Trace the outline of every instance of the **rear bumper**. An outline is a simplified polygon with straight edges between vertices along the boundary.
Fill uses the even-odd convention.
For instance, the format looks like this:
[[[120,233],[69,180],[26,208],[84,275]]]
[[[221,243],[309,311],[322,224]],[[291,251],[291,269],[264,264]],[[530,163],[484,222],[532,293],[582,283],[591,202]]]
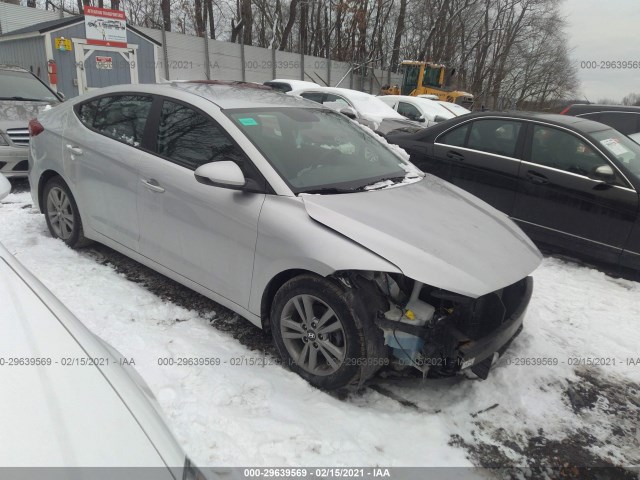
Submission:
[[[0,146],[0,173],[4,174],[7,177],[26,177],[28,174],[28,147]]]
[[[456,363],[459,370],[469,369],[478,376],[482,378],[487,378],[490,369],[494,361],[495,354],[502,355],[516,336],[521,332],[525,315],[533,292],[533,277],[527,277],[524,292],[520,302],[509,318],[505,320],[503,324],[489,334],[477,340],[466,340],[460,332],[452,331],[451,333],[461,341],[461,345],[457,350],[457,356]]]

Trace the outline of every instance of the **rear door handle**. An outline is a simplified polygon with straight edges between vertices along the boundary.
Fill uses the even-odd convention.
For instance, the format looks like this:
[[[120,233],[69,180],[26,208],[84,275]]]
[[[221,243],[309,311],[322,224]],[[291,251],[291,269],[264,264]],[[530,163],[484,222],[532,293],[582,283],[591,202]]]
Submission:
[[[532,170],[529,170],[526,175],[527,179],[533,183],[538,184],[545,184],[549,183],[549,181],[547,177]]]
[[[144,179],[141,179],[141,183],[148,189],[155,192],[162,193],[166,190],[165,189],[159,185],[157,181],[154,179],[149,179],[148,181]]]
[[[454,160],[460,161],[464,161],[464,156],[461,154],[457,152],[453,151],[449,151],[446,155],[447,158]]]
[[[77,155],[81,155],[83,154],[83,150],[81,148],[68,144],[66,145],[67,150],[71,151],[73,154]]]

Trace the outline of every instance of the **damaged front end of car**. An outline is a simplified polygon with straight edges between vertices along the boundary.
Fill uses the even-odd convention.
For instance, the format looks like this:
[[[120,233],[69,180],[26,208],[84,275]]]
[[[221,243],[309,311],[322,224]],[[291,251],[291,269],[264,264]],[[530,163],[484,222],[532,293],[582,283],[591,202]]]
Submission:
[[[462,371],[469,370],[479,378],[486,379],[493,364],[506,350],[514,338],[521,332],[524,318],[533,290],[533,279],[529,276],[503,288],[475,298],[468,297],[410,279],[400,274],[379,272],[351,272],[338,275],[340,280],[358,291],[357,295],[362,298],[367,317],[377,329],[383,340],[383,347],[373,355],[389,359],[388,364],[396,371],[416,369],[425,377],[445,377],[455,375]]]

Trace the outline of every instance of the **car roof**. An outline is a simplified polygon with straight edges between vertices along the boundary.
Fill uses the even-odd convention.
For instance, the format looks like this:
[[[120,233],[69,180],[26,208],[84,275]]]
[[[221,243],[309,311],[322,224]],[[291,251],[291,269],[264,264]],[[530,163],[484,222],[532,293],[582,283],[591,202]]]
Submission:
[[[289,93],[306,92],[312,91],[316,92],[331,93],[339,94],[345,96],[362,96],[367,96],[371,97],[372,95],[366,92],[363,92],[351,89],[335,87],[324,87],[318,85],[317,87],[313,87],[298,89]]]
[[[564,111],[568,114],[572,115],[582,113],[596,112],[611,111],[619,111],[636,113],[640,113],[640,106],[613,105],[599,104],[572,104]]]
[[[284,107],[325,108],[321,105],[301,98],[285,94],[263,85],[244,82],[208,81],[186,81],[152,84],[122,85],[95,90],[95,96],[113,93],[124,92],[143,92],[171,97],[177,90],[189,93],[211,102],[223,109],[263,108]]]
[[[480,118],[490,118],[494,117],[499,118],[509,118],[527,120],[536,120],[542,122],[564,127],[583,132],[588,133],[605,130],[612,128],[598,122],[578,117],[564,115],[533,112],[528,112],[511,111],[507,112],[474,112],[464,115],[465,120]]]
[[[263,83],[266,85],[273,83],[283,83],[288,84],[291,86],[297,86],[297,88],[311,87],[320,86],[314,82],[301,80],[291,79],[274,79]]]

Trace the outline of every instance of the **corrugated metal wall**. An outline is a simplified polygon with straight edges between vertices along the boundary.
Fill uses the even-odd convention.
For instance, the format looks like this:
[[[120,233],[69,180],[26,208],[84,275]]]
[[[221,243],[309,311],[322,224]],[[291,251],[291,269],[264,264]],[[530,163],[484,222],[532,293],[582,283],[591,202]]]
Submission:
[[[167,53],[166,64],[170,80],[190,80],[207,78],[205,41],[208,41],[209,59],[209,78],[220,80],[242,80],[242,48],[241,44],[212,40],[206,40],[199,37],[172,32],[166,32]],[[313,56],[304,56],[304,70],[302,70],[300,54],[277,51],[275,62],[275,78],[315,81],[321,85],[328,80],[332,87],[347,74],[351,66],[350,64]],[[244,72],[246,81],[262,83],[274,78],[274,69],[273,52],[269,49],[250,46],[244,46]],[[376,69],[363,79],[358,75],[347,75],[339,87],[353,88],[377,94],[381,85],[387,83],[389,75],[387,71]],[[162,43],[162,31],[153,29],[136,27],[150,37]],[[165,59],[160,46],[157,65],[160,75],[165,78]],[[396,74],[391,74],[391,83],[401,83],[402,77]]]
[[[56,12],[33,8],[29,8],[11,4],[0,2],[0,34],[6,34],[9,32],[42,22],[53,20],[60,18],[60,10]],[[64,17],[68,17],[70,14],[64,14]]]
[[[47,83],[48,82],[47,71],[47,62],[43,36],[28,38],[0,43],[0,63],[20,66],[31,71],[40,78]]]

